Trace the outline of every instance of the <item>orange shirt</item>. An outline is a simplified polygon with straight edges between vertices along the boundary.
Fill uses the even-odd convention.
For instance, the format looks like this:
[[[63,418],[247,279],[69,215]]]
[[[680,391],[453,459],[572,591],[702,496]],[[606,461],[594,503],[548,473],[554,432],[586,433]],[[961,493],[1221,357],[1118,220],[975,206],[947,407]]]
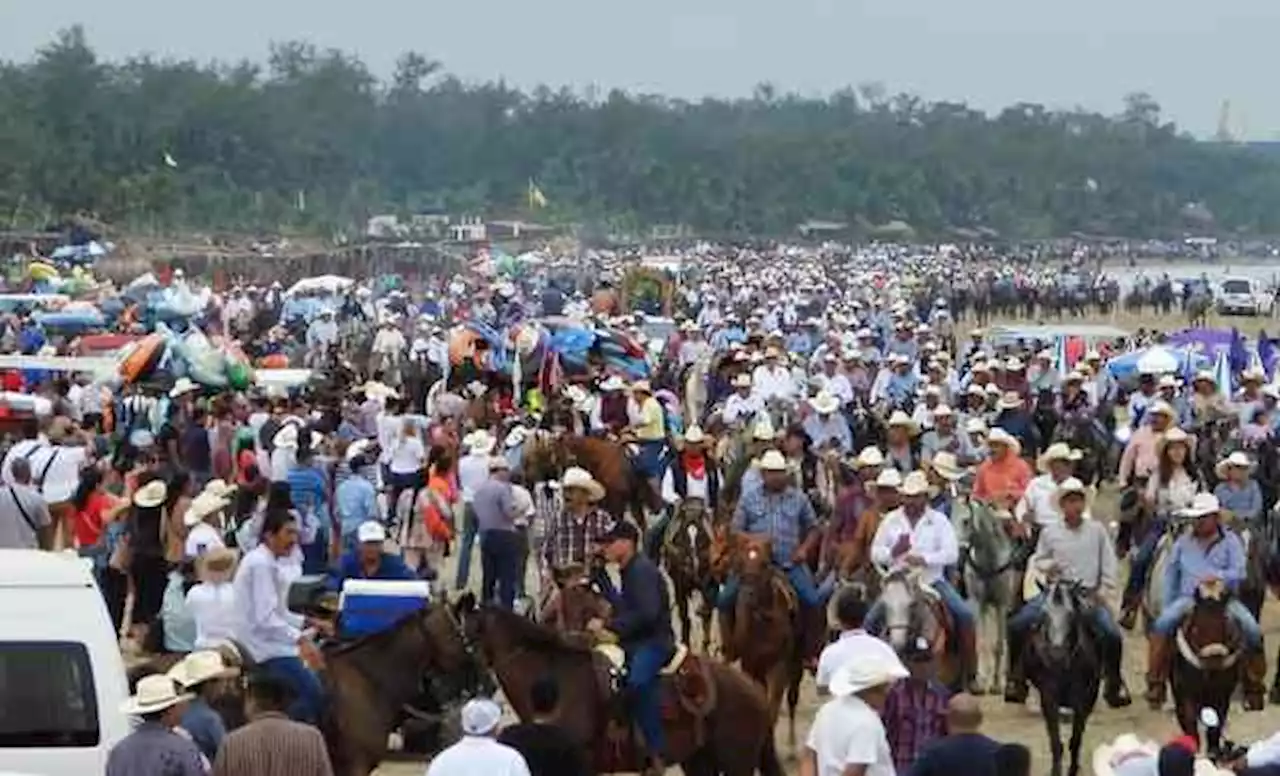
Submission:
[[[1033,473],[1029,465],[1024,459],[1009,453],[1001,460],[989,459],[980,464],[978,468],[972,493],[973,498],[984,501],[1008,501],[1015,504],[1021,498],[1033,477]]]
[[[878,507],[872,506],[865,510],[859,518],[852,538],[845,549],[846,553],[842,560],[844,573],[850,573],[856,571],[870,559],[870,549],[878,529],[882,516]]]

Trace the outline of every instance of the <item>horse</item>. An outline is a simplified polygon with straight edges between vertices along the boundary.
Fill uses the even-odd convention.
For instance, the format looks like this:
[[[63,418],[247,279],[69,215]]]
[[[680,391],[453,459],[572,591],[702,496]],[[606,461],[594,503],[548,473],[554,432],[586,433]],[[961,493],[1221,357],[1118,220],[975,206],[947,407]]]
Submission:
[[[895,569],[882,578],[879,598],[884,614],[882,629],[890,645],[901,654],[916,638],[924,638],[931,644],[939,665],[938,678],[946,685],[956,687],[964,678],[958,659],[951,659],[948,631],[952,629],[947,612],[937,592],[924,583],[917,569]]]
[[[682,391],[684,416],[686,427],[701,423],[706,411],[708,400],[708,392],[705,378],[710,374],[712,353],[709,348],[704,355],[686,367],[679,381]]]
[[[1044,618],[1032,633],[1025,659],[1027,678],[1038,690],[1052,757],[1051,776],[1061,776],[1063,755],[1060,721],[1061,708],[1071,709],[1068,776],[1078,776],[1080,769],[1080,751],[1088,719],[1095,707],[1101,683],[1102,667],[1097,641],[1088,624],[1085,592],[1075,583],[1058,580],[1041,589],[1046,593]]]
[[[1111,443],[1093,416],[1071,413],[1061,419],[1050,438],[1052,443],[1065,442],[1071,447],[1081,452],[1081,457],[1074,467],[1074,474],[1087,486],[1096,486],[1101,484],[1110,472],[1108,464],[1108,453]]]
[[[964,499],[954,503],[952,518],[965,537],[961,562],[968,598],[977,605],[978,621],[976,625],[981,631],[989,617],[994,620],[995,637],[991,646],[992,669],[989,674],[989,693],[1001,693],[1003,686],[1001,673],[1005,665],[1006,633],[1005,623],[1018,601],[1021,575],[1018,568],[1018,547],[1007,531],[1007,525],[990,505]]]
[[[1197,587],[1193,609],[1176,631],[1176,650],[1171,660],[1170,681],[1178,723],[1185,734],[1198,737],[1198,714],[1202,708],[1213,708],[1225,726],[1231,699],[1240,681],[1241,671],[1240,661],[1244,654],[1243,638],[1231,621],[1226,608],[1231,594],[1220,580],[1208,580]]]
[[[661,509],[661,498],[636,471],[624,445],[608,439],[570,434],[555,436],[544,432],[531,436],[525,447],[525,475],[538,474],[532,481],[558,478],[570,465],[577,465],[587,470],[604,488],[606,494],[601,506],[616,519],[623,519],[629,507],[637,525],[644,531],[648,510]]]
[[[789,581],[772,562],[771,540],[753,535],[736,535],[730,538],[729,563],[738,582],[738,591],[731,615],[720,622],[724,654],[729,662],[738,661],[743,671],[765,689],[772,721],[779,717],[784,693],[787,697],[789,717],[789,743],[794,751],[796,743],[795,709],[798,703],[799,685],[802,678],[801,641],[798,634],[802,614],[799,600]]]
[[[615,665],[598,651],[569,640],[550,629],[495,607],[475,608],[474,597],[466,596],[459,600],[467,640],[478,645],[480,653],[496,675],[504,695],[522,721],[532,718],[531,688],[540,677],[553,676],[561,690],[561,701],[556,722],[574,741],[589,751],[595,772],[638,771],[640,759],[629,724],[619,721]],[[764,692],[746,676],[723,663],[677,650],[671,674],[664,668],[664,724],[668,744],[667,759],[691,776],[750,776],[758,770],[764,776],[782,776],[783,772],[774,747],[772,718]]]
[[[678,505],[676,515],[662,540],[660,552],[661,561],[671,581],[674,595],[673,600],[681,630],[681,640],[686,643],[693,643],[690,613],[690,600],[696,590],[702,597],[699,615],[702,627],[701,652],[710,653],[711,623],[718,587],[711,573],[710,553],[713,535],[713,530],[705,504],[701,499],[690,499]]]

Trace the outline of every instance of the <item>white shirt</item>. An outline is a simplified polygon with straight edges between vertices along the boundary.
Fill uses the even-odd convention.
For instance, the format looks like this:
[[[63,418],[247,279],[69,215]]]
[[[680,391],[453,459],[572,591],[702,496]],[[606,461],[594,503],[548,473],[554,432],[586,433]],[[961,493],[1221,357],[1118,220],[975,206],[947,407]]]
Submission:
[[[426,776],[475,776],[480,773],[486,776],[531,776],[527,764],[520,752],[489,737],[466,736],[456,743],[442,751],[431,761],[426,770]]]
[[[399,416],[382,413],[376,418],[377,436],[377,441],[381,451],[380,462],[385,465],[390,463],[393,452],[403,427],[403,419]]]
[[[250,657],[257,663],[280,657],[295,657],[299,655],[298,641],[301,636],[302,617],[288,611],[282,591],[286,579],[291,575],[286,572],[286,564],[280,562],[265,545],[260,545],[245,555],[236,573],[233,584],[237,615],[235,626],[236,641],[244,646]]]
[[[707,477],[698,478],[688,474],[686,478],[687,484],[687,498],[700,498],[707,504],[708,494]],[[661,486],[662,499],[668,504],[674,504],[681,499],[675,488],[672,468],[668,467],[664,474]]]
[[[216,648],[219,644],[226,643],[234,639],[238,614],[235,604],[234,584],[228,582],[219,584],[201,583],[194,586],[188,591],[186,598],[187,611],[193,619],[196,627],[196,638],[194,644],[196,649]]]
[[[739,421],[752,417],[763,409],[763,401],[755,395],[744,397],[739,394],[735,393],[727,398],[721,413],[721,417],[724,422],[731,425]]]
[[[25,458],[29,460],[37,454],[39,449],[49,444],[47,438],[42,434],[35,439],[22,440],[12,445],[0,465],[0,483],[7,485],[16,484],[12,476],[11,466],[14,461],[20,458]],[[33,465],[32,479],[38,477],[39,472],[35,470]]]
[[[1257,768],[1272,765],[1280,764],[1280,732],[1266,739],[1257,742],[1248,747],[1245,760],[1248,767]]]
[[[871,555],[873,562],[880,566],[894,568],[904,567],[906,557],[913,554],[921,557],[925,562],[921,579],[930,584],[942,578],[946,567],[957,563],[959,558],[958,542],[953,527],[948,519],[936,510],[927,507],[913,529],[902,507],[890,512],[879,526],[872,544]],[[910,550],[895,561],[892,556],[892,549],[903,534],[910,535]]]
[[[842,373],[838,373],[831,376],[823,374],[818,376],[822,379],[823,390],[839,399],[841,407],[850,404],[854,399],[854,393],[847,376]]]
[[[1050,474],[1044,474],[1036,477],[1030,482],[1023,496],[1015,506],[1015,516],[1021,521],[1026,522],[1026,516],[1031,513],[1036,524],[1042,527],[1059,522],[1063,519],[1055,497],[1059,485]]]
[[[489,460],[487,456],[469,453],[461,458],[458,467],[458,477],[464,503],[472,503],[475,491],[489,478]]]
[[[528,489],[520,485],[513,484],[511,488],[512,506],[515,516],[513,521],[516,526],[529,526],[536,513],[532,495]]]
[[[772,369],[766,365],[760,365],[753,371],[753,395],[757,396],[762,402],[771,399],[776,399],[784,401],[791,401],[797,393],[795,383],[789,370],[784,367],[776,366]]]
[[[884,726],[878,713],[856,695],[832,699],[822,706],[815,717],[806,742],[806,747],[815,753],[817,776],[841,776],[848,766],[861,765],[866,766],[866,776],[895,776],[896,773]]]
[[[893,647],[883,640],[872,635],[861,629],[842,632],[837,640],[824,647],[819,657],[815,675],[815,682],[819,689],[825,690],[829,687],[831,679],[840,668],[856,660],[865,659],[869,655],[880,652],[898,659]]]
[[[396,440],[389,465],[390,471],[394,474],[411,474],[422,469],[426,459],[426,451],[422,441],[415,434],[407,437],[402,437]]]
[[[201,522],[191,528],[184,543],[184,557],[189,558],[196,558],[214,549],[220,549],[226,547],[220,532],[208,523]]]
[[[287,482],[288,474],[296,461],[296,448],[276,447],[271,453],[269,458],[270,464],[269,469],[271,482]]]
[[[79,483],[80,473],[88,458],[88,450],[82,446],[48,445],[37,449],[26,458],[29,462],[33,481],[41,483],[41,492],[47,502],[53,504],[70,501]]]

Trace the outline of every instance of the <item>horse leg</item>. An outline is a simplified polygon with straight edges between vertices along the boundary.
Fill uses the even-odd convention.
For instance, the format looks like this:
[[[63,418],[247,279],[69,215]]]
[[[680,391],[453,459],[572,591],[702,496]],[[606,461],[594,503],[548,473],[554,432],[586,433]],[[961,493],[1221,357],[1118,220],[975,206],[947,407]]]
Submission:
[[[1040,695],[1041,703],[1041,711],[1044,719],[1051,752],[1051,776],[1062,776],[1063,745],[1061,740],[1060,721],[1060,712],[1056,688],[1052,684],[1047,688],[1041,689]]]
[[[689,610],[691,594],[690,586],[682,573],[676,575],[677,579],[673,581],[677,605],[677,614],[680,622],[682,643],[689,644],[692,638],[691,623]]]
[[[798,756],[797,746],[796,719],[796,712],[800,691],[800,687],[804,674],[802,656],[797,652],[792,663],[787,691],[787,697],[789,720],[789,742],[793,757]]]
[[[1072,727],[1069,745],[1070,762],[1068,768],[1068,776],[1078,776],[1080,769],[1080,751],[1087,722],[1090,711],[1086,704],[1077,704],[1072,713]]]
[[[988,693],[997,696],[1004,691],[1003,671],[1005,666],[1006,636],[1007,629],[1005,625],[1008,617],[1008,608],[1003,601],[998,604],[990,606],[990,611],[995,621],[995,635],[992,648],[992,668]]]
[[[701,591],[701,599],[699,613],[702,629],[702,653],[709,655],[711,651],[712,621],[715,609],[717,587],[713,581],[703,585]]]

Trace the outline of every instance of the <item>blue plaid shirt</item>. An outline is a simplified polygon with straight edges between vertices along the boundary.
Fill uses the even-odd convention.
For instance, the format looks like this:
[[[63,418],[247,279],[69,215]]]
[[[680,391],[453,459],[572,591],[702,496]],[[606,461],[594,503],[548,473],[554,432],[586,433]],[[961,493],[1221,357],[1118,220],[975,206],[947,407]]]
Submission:
[[[763,487],[744,490],[734,513],[732,527],[733,532],[767,535],[771,538],[772,557],[775,564],[784,567],[792,566],[791,558],[806,535],[815,527],[816,517],[810,500],[798,489],[790,487],[781,492],[773,492]]]

